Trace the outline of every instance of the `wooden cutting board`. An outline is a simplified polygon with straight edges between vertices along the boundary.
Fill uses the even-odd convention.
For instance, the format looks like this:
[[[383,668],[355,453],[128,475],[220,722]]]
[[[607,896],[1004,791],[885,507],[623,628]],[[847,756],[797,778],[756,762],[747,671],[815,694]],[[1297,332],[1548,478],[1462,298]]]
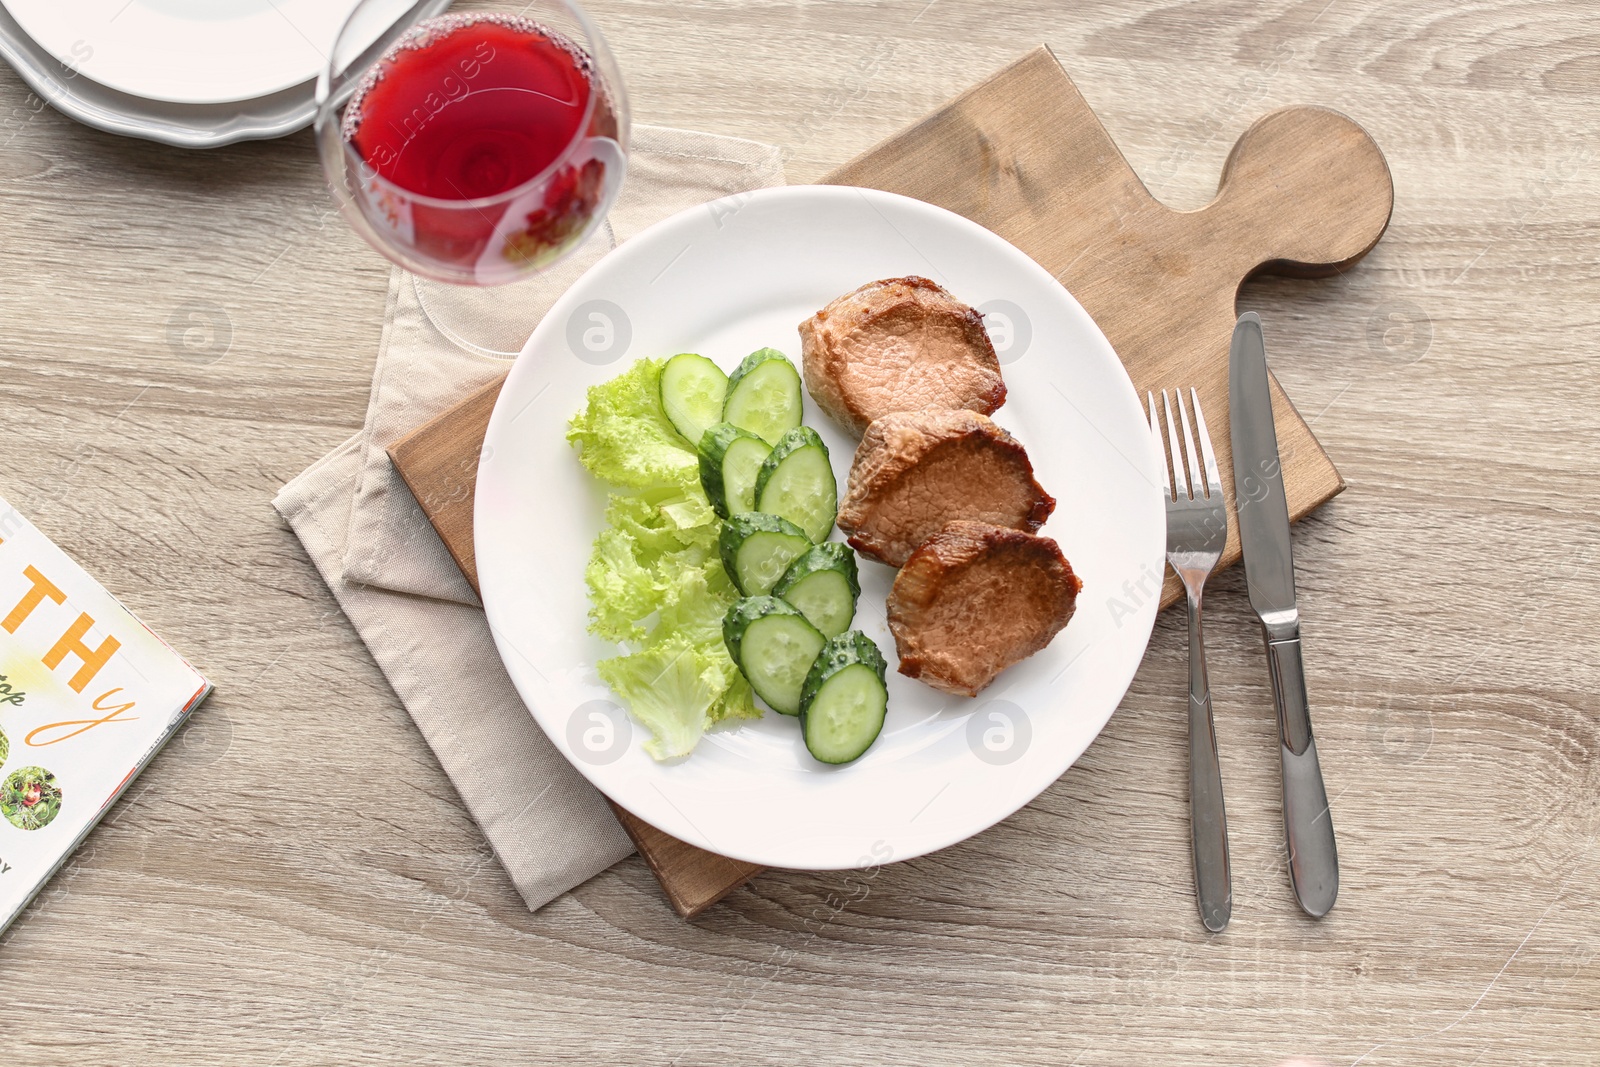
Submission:
[[[909,195],[963,214],[1008,239],[1053,273],[1089,311],[1115,348],[1140,392],[1181,386],[1199,389],[1232,509],[1233,481],[1227,399],[1227,360],[1238,288],[1253,273],[1268,272],[1311,276],[1337,273],[1365,255],[1385,232],[1394,194],[1386,163],[1370,137],[1350,119],[1320,107],[1294,107],[1270,113],[1246,130],[1227,159],[1215,201],[1198,211],[1174,212],[1152,198],[1049,50],[1042,46],[930,116],[835,171],[825,182],[871,187]],[[391,447],[388,453],[469,580],[477,588],[472,533],[472,485],[483,438],[501,383],[496,381]],[[613,807],[679,913],[690,918],[761,870],[687,845]],[[1344,488],[1341,476],[1275,380],[1273,393],[1285,487],[1292,519],[1300,518]],[[1231,519],[1223,567],[1240,558],[1236,523]],[[1125,590],[1130,612],[1154,588]],[[1163,604],[1179,596],[1176,578],[1166,579]]]

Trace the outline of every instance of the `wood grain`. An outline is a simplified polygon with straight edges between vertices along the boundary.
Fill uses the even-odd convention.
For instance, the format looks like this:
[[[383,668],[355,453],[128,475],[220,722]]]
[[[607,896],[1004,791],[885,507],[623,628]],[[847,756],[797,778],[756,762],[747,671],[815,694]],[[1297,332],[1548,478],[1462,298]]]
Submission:
[[[1135,171],[1161,203],[1186,210],[1209,203],[1230,147],[1259,114],[1311,102],[1351,115],[1384,148],[1397,192],[1389,232],[1358,267],[1330,279],[1256,278],[1238,300],[1264,317],[1276,372],[1349,485],[1295,530],[1311,701],[1341,849],[1342,899],[1325,922],[1300,916],[1283,871],[1275,729],[1259,638],[1237,568],[1207,586],[1207,639],[1237,896],[1232,926],[1213,939],[1195,922],[1188,856],[1184,618],[1164,612],[1128,696],[1097,741],[1056,785],[997,827],[948,851],[862,873],[767,872],[689,924],[668,907],[643,860],[628,860],[535,915],[527,912],[406,715],[268,502],[280,485],[361,427],[390,271],[331,211],[309,135],[195,154],[104,135],[62,119],[0,66],[0,490],[216,682],[220,688],[0,944],[11,986],[3,1047],[16,1062],[227,1064],[417,1063],[959,1065],[1270,1067],[1293,1055],[1360,1067],[1588,1066],[1599,1043],[1600,749],[1600,526],[1594,518],[1596,340],[1600,11],[1585,0],[1259,0],[923,1],[591,0],[625,72],[636,119],[782,144],[790,182],[814,181],[1045,40]]]
[[[480,592],[475,557],[473,526],[476,474],[488,424],[505,379],[502,375],[394,443],[387,451],[393,464],[475,592]]]

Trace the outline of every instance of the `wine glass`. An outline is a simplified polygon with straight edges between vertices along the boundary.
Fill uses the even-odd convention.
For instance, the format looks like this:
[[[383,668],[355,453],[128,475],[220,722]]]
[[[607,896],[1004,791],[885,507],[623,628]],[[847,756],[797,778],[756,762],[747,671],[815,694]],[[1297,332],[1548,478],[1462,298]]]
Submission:
[[[576,275],[571,264],[556,277],[547,272],[583,246],[582,268],[614,244],[604,219],[624,177],[629,136],[628,108],[621,77],[605,41],[580,7],[568,0],[532,0],[511,12],[466,12],[441,15],[401,29],[394,20],[407,8],[406,0],[361,0],[341,29],[318,83],[315,127],[319,153],[330,187],[352,225],[378,250],[411,273],[421,307],[441,332],[472,351],[514,356],[545,309]]]

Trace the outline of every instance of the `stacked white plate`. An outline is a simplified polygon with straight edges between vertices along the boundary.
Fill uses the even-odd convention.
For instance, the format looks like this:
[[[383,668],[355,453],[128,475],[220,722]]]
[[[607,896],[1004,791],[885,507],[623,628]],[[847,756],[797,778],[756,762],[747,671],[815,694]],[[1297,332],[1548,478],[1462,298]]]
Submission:
[[[315,116],[315,81],[341,27],[357,0],[75,0],[0,0],[0,54],[43,99],[74,119],[106,131],[187,147],[214,147],[242,140],[278,137],[307,126]],[[451,0],[393,0],[392,11],[383,10],[383,29],[429,17],[449,7]]]

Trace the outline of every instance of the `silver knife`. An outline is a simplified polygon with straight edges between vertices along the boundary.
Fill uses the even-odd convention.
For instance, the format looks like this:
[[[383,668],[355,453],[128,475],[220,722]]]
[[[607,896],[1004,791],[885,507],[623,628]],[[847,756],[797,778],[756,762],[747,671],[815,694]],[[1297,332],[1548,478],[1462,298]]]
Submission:
[[[1329,806],[1311,728],[1301,649],[1288,510],[1276,437],[1261,321],[1255,313],[1246,313],[1238,319],[1231,343],[1229,376],[1231,433],[1237,515],[1250,601],[1263,626],[1280,733],[1284,813],[1292,886],[1302,909],[1317,918],[1331,910],[1338,892],[1337,851]]]

